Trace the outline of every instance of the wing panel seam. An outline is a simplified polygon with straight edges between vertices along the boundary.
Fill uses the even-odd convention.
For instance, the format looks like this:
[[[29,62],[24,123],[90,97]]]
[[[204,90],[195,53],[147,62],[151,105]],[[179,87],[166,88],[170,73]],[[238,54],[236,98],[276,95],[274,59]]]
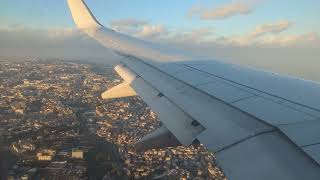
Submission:
[[[207,72],[197,68],[193,67],[189,65],[184,64],[184,66],[186,66],[193,69],[201,72],[204,73],[211,75],[215,77],[232,83],[248,88],[273,97],[278,98],[285,101],[307,108],[315,111],[320,112],[320,110],[309,106],[307,105],[302,104],[285,98],[277,96],[278,95],[271,94],[264,91],[259,90],[255,88],[242,84],[229,79],[227,79],[223,77]],[[314,115],[304,112],[303,113],[316,117]],[[294,108],[289,107],[292,109]]]
[[[231,144],[226,146],[225,147],[220,149],[220,150],[215,151],[214,154],[216,154],[223,151],[233,147],[234,146],[246,141],[259,136],[270,133],[277,132],[277,131],[280,132],[278,129],[274,128],[274,129],[261,132],[258,133],[247,137]]]

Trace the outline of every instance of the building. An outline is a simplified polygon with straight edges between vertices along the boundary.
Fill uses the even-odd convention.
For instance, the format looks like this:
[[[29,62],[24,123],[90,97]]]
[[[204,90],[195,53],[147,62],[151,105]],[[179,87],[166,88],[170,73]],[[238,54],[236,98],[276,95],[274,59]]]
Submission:
[[[72,158],[75,159],[81,159],[81,161],[84,157],[84,151],[76,149],[75,149],[73,150],[72,151]]]
[[[55,155],[55,151],[54,150],[46,149],[47,150],[42,150],[42,151],[37,153],[37,157],[39,161],[51,161]]]
[[[34,151],[35,149],[35,145],[34,145],[31,143],[26,142],[22,142],[19,140],[18,142],[14,143],[13,142],[11,146],[13,150],[17,153],[23,153],[29,151]]]

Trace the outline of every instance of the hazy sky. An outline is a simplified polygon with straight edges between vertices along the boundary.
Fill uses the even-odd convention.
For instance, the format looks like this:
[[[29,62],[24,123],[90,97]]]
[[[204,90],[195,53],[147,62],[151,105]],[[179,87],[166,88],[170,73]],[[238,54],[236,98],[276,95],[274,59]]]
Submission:
[[[320,21],[319,0],[230,0],[163,0],[159,1],[141,0],[137,1],[127,0],[86,0],[88,4],[101,22],[121,32],[135,36],[150,41],[154,41],[197,53],[206,58],[219,59],[273,70],[277,72],[296,75],[306,78],[320,81]],[[45,56],[54,57],[102,59],[110,56],[117,57],[74,29],[73,23],[65,0],[30,0],[26,1],[12,0],[0,0],[0,56],[6,57],[15,56]]]

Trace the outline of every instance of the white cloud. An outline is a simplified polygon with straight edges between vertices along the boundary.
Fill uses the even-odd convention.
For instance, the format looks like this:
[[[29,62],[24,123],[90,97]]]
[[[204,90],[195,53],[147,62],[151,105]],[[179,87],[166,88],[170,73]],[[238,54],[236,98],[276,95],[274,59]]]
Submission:
[[[309,32],[311,33],[307,33],[299,35],[275,35],[266,37],[261,39],[260,44],[271,46],[284,46],[282,47],[291,46],[299,46],[312,47],[315,45],[320,44],[320,37],[318,33],[314,32]]]
[[[213,36],[213,32],[212,28],[198,28],[200,29],[196,29],[190,32],[189,34],[189,38],[194,41],[198,41],[207,40],[206,38],[209,38],[212,34]]]
[[[167,33],[167,29],[162,25],[146,25],[142,27],[141,31],[136,34],[136,36],[144,38],[152,38],[158,36],[158,37],[163,35]]]
[[[48,36],[50,39],[57,40],[63,40],[73,38],[80,38],[84,37],[83,34],[76,29],[70,28],[53,28],[55,29],[51,29],[47,30]]]
[[[253,38],[247,35],[240,36],[234,37],[224,37],[216,40],[213,42],[223,45],[231,46],[248,47],[252,46],[269,47],[274,47],[272,48],[279,47],[314,47],[320,45],[320,41],[319,34],[315,32],[309,32],[311,33],[297,34],[277,34],[265,36],[257,38]]]
[[[214,34],[214,29],[209,27],[205,27],[207,28],[198,28],[187,31],[180,30],[170,31],[168,32],[166,37],[163,37],[164,40],[170,42],[175,42],[198,43],[203,42],[210,41]]]
[[[140,27],[148,24],[149,23],[143,20],[141,20],[130,18],[127,19],[115,20],[110,23],[112,27]]]
[[[40,41],[45,39],[54,41],[63,40],[67,40],[73,38],[81,38],[86,37],[78,29],[70,28],[58,28],[42,29],[38,29],[20,25],[21,26],[0,26],[0,32],[5,33],[10,36],[15,34],[19,36],[20,36],[24,35],[26,39],[29,36],[37,36],[41,39],[35,39],[35,41],[39,40]],[[4,38],[4,36],[2,33],[2,38]],[[15,38],[13,38],[17,40],[19,39]]]
[[[192,17],[193,16],[199,16],[201,19],[206,20],[210,20],[223,19],[238,15],[242,15],[251,13],[253,10],[254,5],[250,2],[232,2],[228,4],[227,4],[217,7],[210,9],[203,8],[199,6],[195,6],[188,12],[188,16]]]
[[[257,27],[256,28],[255,30],[250,33],[250,36],[254,37],[258,37],[267,34],[277,34],[286,30],[293,24],[288,21],[287,21],[283,20],[285,21],[280,21],[276,23],[270,23],[261,25]]]
[[[127,19],[115,20],[111,22],[111,26],[119,32],[145,39],[148,38],[157,38],[161,37],[167,33],[167,29],[163,25],[157,24],[151,24],[147,21],[130,18]]]
[[[278,34],[261,37],[254,41],[246,41],[245,45],[240,43],[235,37],[229,37],[217,36],[209,41],[203,41],[200,43],[196,43],[193,41],[183,41],[176,39],[167,45],[177,47],[181,50],[195,55],[198,59],[212,59],[226,61],[238,64],[242,64],[269,70],[282,74],[288,74],[312,80],[320,81],[320,76],[319,72],[320,62],[319,58],[320,56],[320,40],[319,33],[314,33],[298,34],[294,35]]]
[[[111,25],[114,28],[119,32],[147,40],[177,41],[189,41],[198,42],[206,40],[206,38],[212,35],[213,33],[212,28],[199,28],[187,31],[179,29],[180,30],[169,29],[163,25],[159,24],[153,24],[146,21],[136,19],[128,18],[130,19],[116,20],[112,21]]]
[[[320,56],[320,38],[318,33],[314,32],[302,34],[296,34],[278,33],[287,29],[285,23],[268,23],[269,26],[260,25],[245,34],[241,34],[231,37],[219,35],[214,28],[202,28],[185,31],[170,29],[161,25],[153,25],[149,24],[140,27],[130,34],[141,37],[144,39],[164,44],[169,47],[181,49],[185,52],[200,55],[197,57],[208,59],[208,58],[226,60],[237,63],[247,64],[273,70],[277,72],[286,72],[290,74],[297,74],[302,77],[309,79],[320,80],[319,71],[320,62],[318,57]],[[49,29],[35,29],[24,27],[0,27],[0,56],[16,56],[57,57],[66,59],[94,59],[98,58],[108,62],[112,59],[118,58],[114,54],[102,47],[95,41],[80,33],[76,30],[63,28]]]
[[[272,42],[270,41],[276,42],[275,39],[278,39],[279,44],[273,43],[273,45],[282,45],[280,46],[290,45],[289,43],[285,43],[285,42],[289,42],[288,36],[281,33],[289,29],[292,25],[293,24],[288,21],[283,20],[275,23],[266,23],[258,26],[251,31],[245,34],[226,37],[220,38],[220,42],[223,44],[242,46],[247,46],[259,44],[271,44],[265,42]],[[282,39],[281,41],[279,40]]]
[[[86,59],[90,57],[90,59],[110,57],[114,57],[114,54],[99,45],[96,41],[92,40],[85,35],[74,29],[68,28],[42,29],[38,29],[22,26],[18,28],[15,26],[2,26],[0,29],[0,57],[24,57],[28,56],[37,57],[52,57],[56,58],[79,59]]]
[[[184,43],[193,44],[207,43],[225,47],[228,46],[234,47],[253,46],[272,46],[277,47],[294,46],[298,44],[311,43],[311,44],[318,41],[318,33],[312,33],[297,35],[288,35],[281,33],[287,30],[292,26],[292,23],[286,20],[282,20],[274,23],[265,23],[257,26],[252,30],[245,34],[241,34],[232,36],[219,36],[212,27],[201,28],[197,28],[190,30],[170,29],[162,25],[149,23],[145,21],[134,19],[128,19],[112,21],[120,27],[121,25],[123,28],[119,30],[120,32],[150,41],[155,41],[163,43],[184,44]],[[59,36],[66,36],[70,35],[72,38],[72,31],[65,30],[62,34],[55,32]]]

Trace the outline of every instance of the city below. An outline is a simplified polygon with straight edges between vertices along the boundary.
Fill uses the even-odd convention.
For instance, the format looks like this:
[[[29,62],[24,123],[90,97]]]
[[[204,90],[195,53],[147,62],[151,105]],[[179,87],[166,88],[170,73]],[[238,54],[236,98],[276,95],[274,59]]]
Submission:
[[[121,79],[114,71],[112,66],[101,64],[55,60],[29,59],[13,60],[0,60],[0,178],[12,180],[19,179],[25,180],[34,179],[134,179],[201,179],[226,180],[222,172],[216,165],[214,156],[201,145],[186,147],[180,147],[149,150],[145,152],[136,152],[132,146],[142,137],[160,126],[161,122],[157,120],[156,114],[138,97],[132,97],[110,100],[101,100],[101,93],[110,88],[121,83]]]

